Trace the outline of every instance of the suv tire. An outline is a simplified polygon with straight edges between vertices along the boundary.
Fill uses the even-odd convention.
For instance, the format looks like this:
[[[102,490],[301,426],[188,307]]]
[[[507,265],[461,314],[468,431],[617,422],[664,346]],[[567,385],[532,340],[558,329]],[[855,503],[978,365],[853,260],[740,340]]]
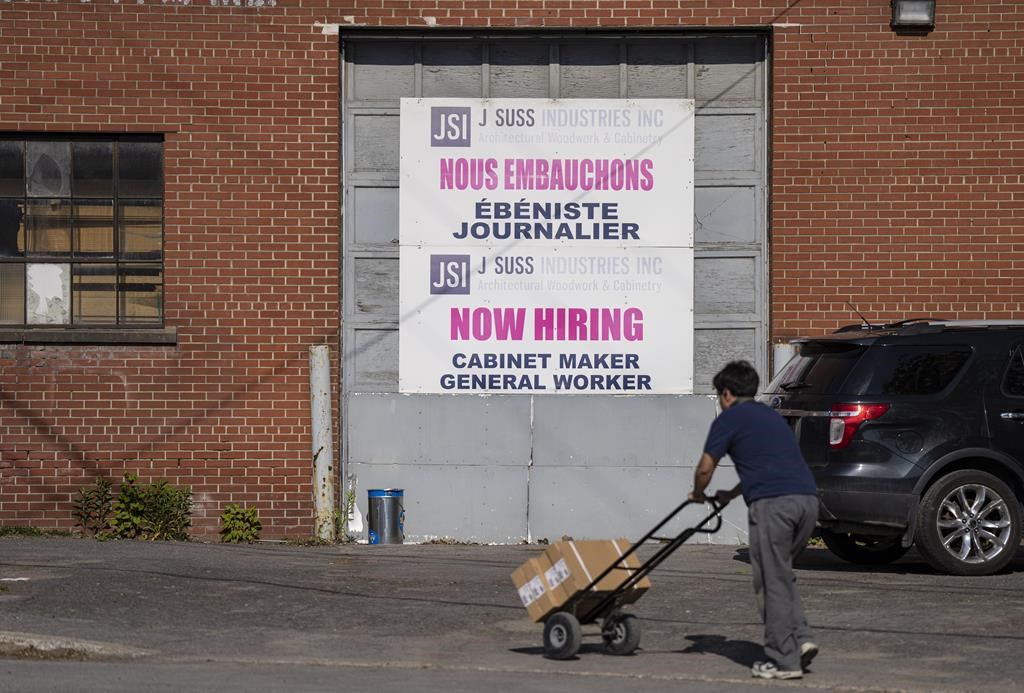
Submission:
[[[1012,489],[998,477],[984,471],[968,469],[956,471],[938,479],[924,494],[919,505],[915,540],[919,551],[933,568],[950,574],[968,576],[987,575],[999,571],[1017,554],[1021,539],[1021,506]]]
[[[888,564],[902,557],[910,548],[901,546],[901,536],[880,537],[852,534],[835,533],[829,530],[819,529],[821,538],[829,550],[838,557],[850,563],[868,565],[881,565]]]

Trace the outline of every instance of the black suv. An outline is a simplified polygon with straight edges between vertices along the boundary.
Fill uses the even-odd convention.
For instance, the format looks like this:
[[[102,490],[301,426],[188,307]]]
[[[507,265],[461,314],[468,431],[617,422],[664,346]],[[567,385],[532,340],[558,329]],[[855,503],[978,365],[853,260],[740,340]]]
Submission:
[[[913,543],[928,562],[937,570],[960,575],[986,575],[1002,569],[1016,554],[1021,542],[1022,502],[1024,498],[1024,323],[953,321],[915,319],[882,326],[853,325],[826,336],[795,340],[799,350],[758,398],[789,420],[819,487],[821,536],[831,551],[850,562],[882,564],[897,560]]]

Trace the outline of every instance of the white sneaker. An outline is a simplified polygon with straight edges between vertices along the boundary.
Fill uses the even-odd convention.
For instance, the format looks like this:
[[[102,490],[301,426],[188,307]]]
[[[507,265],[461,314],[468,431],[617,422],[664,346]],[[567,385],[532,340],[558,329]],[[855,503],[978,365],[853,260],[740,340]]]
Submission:
[[[810,641],[806,641],[800,645],[801,667],[805,671],[817,655],[819,651],[818,645]]]
[[[802,678],[803,674],[802,670],[780,670],[774,662],[768,661],[763,662],[759,661],[752,666],[751,671],[753,677],[768,679],[797,679]]]

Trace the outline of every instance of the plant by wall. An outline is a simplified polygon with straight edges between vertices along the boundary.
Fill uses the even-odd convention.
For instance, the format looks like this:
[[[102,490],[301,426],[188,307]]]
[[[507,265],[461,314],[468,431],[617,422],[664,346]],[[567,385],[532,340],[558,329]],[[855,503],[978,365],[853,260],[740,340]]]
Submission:
[[[74,501],[74,514],[77,520],[76,525],[81,527],[85,533],[97,536],[109,529],[109,519],[113,503],[112,484],[108,479],[98,476],[93,486],[79,488],[79,498]]]
[[[190,488],[180,489],[170,486],[164,480],[144,486],[137,485],[137,475],[125,473],[117,500],[112,504],[113,515],[109,523],[111,536],[118,538],[135,538],[153,540],[187,540],[191,522],[190,515],[192,502]]]
[[[339,542],[346,543],[356,540],[349,532],[350,529],[349,524],[355,509],[356,497],[355,489],[349,489],[344,497],[343,506],[340,511],[336,511],[335,515],[336,533]]]
[[[180,489],[168,486],[166,481],[161,480],[144,488],[145,519],[146,539],[189,540],[188,530],[191,524],[190,516],[192,504],[191,492],[189,488]]]
[[[221,541],[229,543],[251,543],[259,539],[259,535],[262,525],[255,508],[244,508],[236,504],[227,505],[221,515]]]

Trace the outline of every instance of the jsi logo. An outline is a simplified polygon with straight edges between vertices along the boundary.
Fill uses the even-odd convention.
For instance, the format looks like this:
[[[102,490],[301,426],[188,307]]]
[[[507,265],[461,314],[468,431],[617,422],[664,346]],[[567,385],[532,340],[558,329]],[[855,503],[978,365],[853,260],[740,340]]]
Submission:
[[[470,272],[470,255],[431,255],[430,263],[430,294],[470,294],[469,276]]]
[[[471,136],[470,107],[431,107],[431,146],[452,147],[469,147],[471,143]]]

